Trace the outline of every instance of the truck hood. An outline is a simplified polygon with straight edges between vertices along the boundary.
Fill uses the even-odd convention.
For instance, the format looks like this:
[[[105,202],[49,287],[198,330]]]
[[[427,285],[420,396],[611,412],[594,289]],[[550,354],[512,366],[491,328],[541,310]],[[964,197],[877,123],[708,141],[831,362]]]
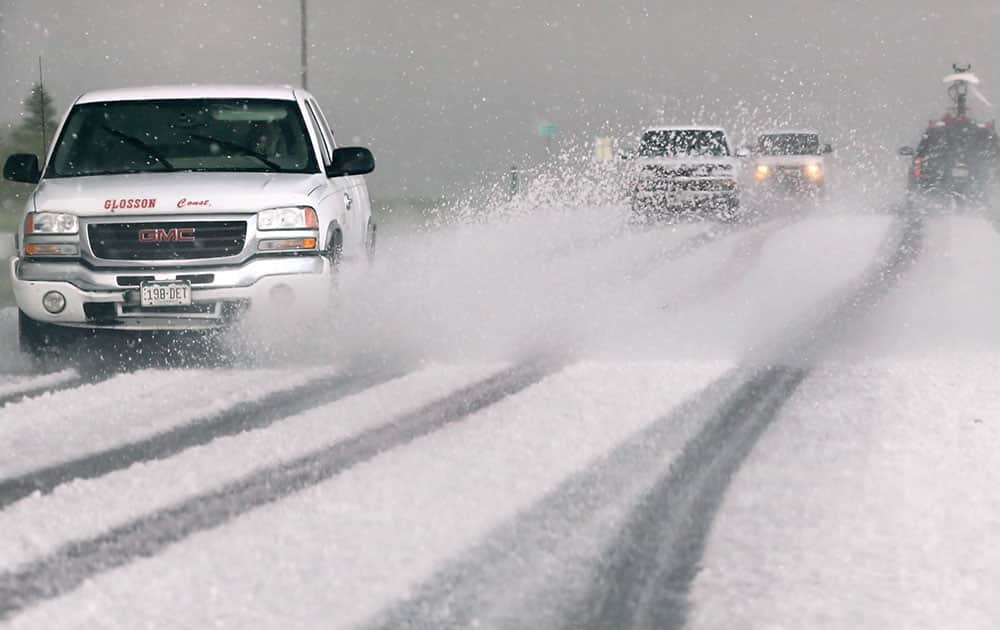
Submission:
[[[176,172],[172,173],[151,173],[44,179],[38,186],[33,197],[35,209],[39,211],[59,211],[70,212],[79,216],[125,215],[204,214],[234,212],[253,212],[272,207],[310,203],[310,194],[324,183],[322,174]]]

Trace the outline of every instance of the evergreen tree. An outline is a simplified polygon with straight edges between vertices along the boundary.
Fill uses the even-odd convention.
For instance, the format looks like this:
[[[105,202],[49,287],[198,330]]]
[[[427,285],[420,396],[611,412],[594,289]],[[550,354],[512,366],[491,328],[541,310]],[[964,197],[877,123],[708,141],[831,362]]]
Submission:
[[[18,148],[41,155],[45,153],[47,146],[53,139],[56,127],[55,109],[51,95],[41,84],[36,83],[24,103],[24,110],[21,116],[21,122],[14,134],[14,143]],[[42,144],[43,121],[46,146]]]
[[[40,134],[43,128],[43,122],[47,134],[51,134],[56,125],[55,118],[55,110],[51,96],[43,85],[36,83],[32,88],[30,95],[24,102],[24,112],[22,116],[22,125],[25,129],[38,132]]]

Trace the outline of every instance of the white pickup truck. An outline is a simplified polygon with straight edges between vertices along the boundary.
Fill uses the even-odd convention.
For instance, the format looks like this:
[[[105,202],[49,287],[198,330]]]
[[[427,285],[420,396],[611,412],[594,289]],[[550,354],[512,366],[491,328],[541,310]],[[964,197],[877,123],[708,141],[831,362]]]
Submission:
[[[332,289],[335,270],[342,258],[372,256],[376,234],[364,175],[375,169],[372,153],[361,147],[339,148],[329,124],[312,94],[292,87],[184,86],[95,91],[79,97],[66,114],[43,165],[34,154],[11,155],[4,166],[4,178],[37,185],[26,206],[10,271],[18,311],[21,349],[37,356],[55,353],[81,333],[96,329],[155,330],[223,328],[259,302],[287,305],[298,297]]]
[[[736,219],[740,211],[739,162],[732,152],[725,130],[715,127],[691,126],[650,127],[642,133],[639,146],[634,153],[623,156],[632,161],[633,166],[628,180],[628,192],[634,217],[644,220],[664,218],[670,219],[683,214],[706,216],[728,221]]]

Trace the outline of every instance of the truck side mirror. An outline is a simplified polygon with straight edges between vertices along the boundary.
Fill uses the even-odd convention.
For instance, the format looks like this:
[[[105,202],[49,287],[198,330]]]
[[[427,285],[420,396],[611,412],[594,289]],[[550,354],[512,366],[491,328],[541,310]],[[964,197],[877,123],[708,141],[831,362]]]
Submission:
[[[735,151],[735,156],[739,158],[746,158],[751,156],[751,152],[749,148],[745,147],[740,147]]]
[[[35,154],[20,153],[9,156],[5,163],[4,168],[3,175],[5,179],[16,182],[35,184],[39,181],[41,176],[38,158]]]
[[[829,144],[823,144],[821,148],[821,154],[826,155],[831,154],[834,152],[833,147]]]
[[[369,174],[375,169],[374,157],[369,149],[362,147],[345,147],[334,150],[331,163],[326,170],[327,177],[334,177]]]
[[[900,156],[905,156],[910,157],[915,155],[915,152],[913,148],[908,146],[904,146],[897,151]]]

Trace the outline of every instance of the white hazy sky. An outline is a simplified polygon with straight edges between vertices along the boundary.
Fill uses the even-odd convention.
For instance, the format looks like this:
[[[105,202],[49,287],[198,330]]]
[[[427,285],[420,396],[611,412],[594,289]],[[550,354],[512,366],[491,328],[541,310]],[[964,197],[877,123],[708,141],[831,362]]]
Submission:
[[[598,134],[626,135],[647,122],[701,121],[729,126],[737,135],[777,123],[817,126],[843,148],[890,149],[913,140],[928,117],[939,115],[947,103],[940,80],[956,58],[972,60],[988,92],[1000,103],[1000,62],[995,35],[1000,31],[1000,3],[995,0],[771,0],[761,3],[739,0],[659,1],[371,0],[346,4],[310,0],[310,87],[335,122],[340,142],[370,144],[379,160],[376,189],[385,195],[428,194],[459,189],[501,172],[512,162],[536,160],[543,145],[535,130],[545,120],[561,125],[561,142],[588,141]],[[47,84],[62,109],[81,91],[107,86],[202,82],[297,83],[299,48],[299,0],[162,0],[0,0],[1,120],[14,121],[37,73],[37,56],[44,56]]]

